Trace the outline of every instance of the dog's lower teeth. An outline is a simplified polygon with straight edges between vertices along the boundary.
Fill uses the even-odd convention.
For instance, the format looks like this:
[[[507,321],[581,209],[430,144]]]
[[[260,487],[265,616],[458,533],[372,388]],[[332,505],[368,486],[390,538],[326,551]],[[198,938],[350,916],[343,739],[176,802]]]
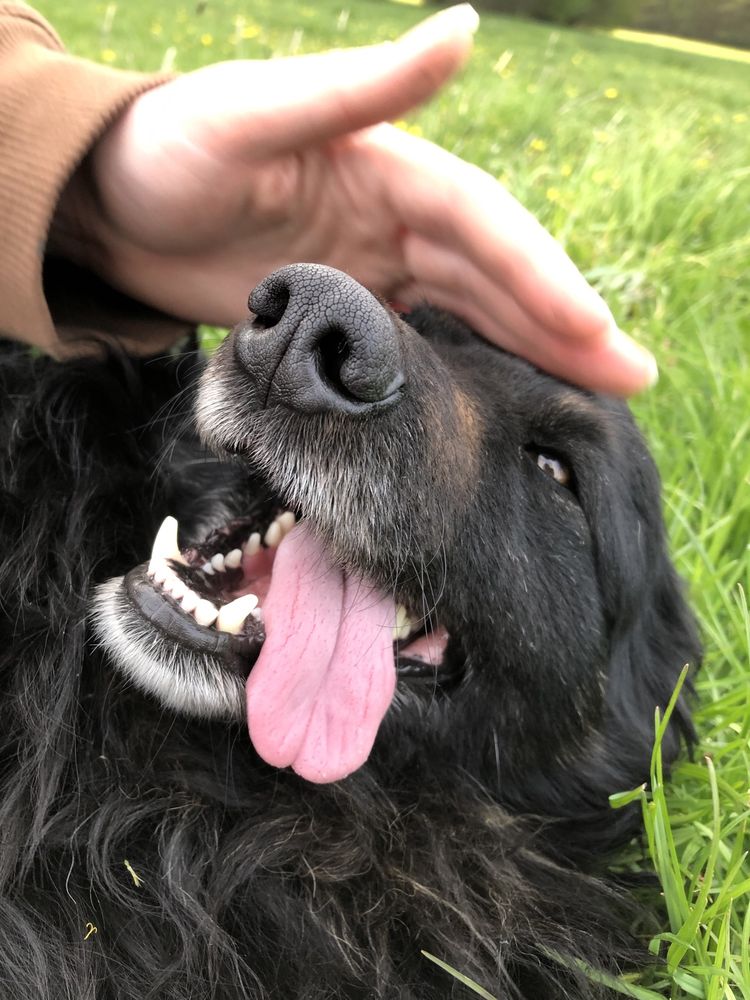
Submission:
[[[163,560],[174,560],[182,563],[186,562],[179,549],[178,542],[178,521],[173,517],[168,516],[163,521],[158,531],[153,544],[151,557],[152,561]]]
[[[218,630],[232,634],[239,634],[248,615],[256,610],[258,603],[258,597],[252,594],[247,594],[225,605],[219,610],[216,625]]]
[[[212,625],[217,618],[219,613],[218,609],[209,601],[205,599],[199,599],[195,608],[193,615],[197,623],[205,627]]]
[[[191,590],[187,590],[180,603],[183,610],[191,614],[194,612],[199,602],[199,598],[197,594]]]

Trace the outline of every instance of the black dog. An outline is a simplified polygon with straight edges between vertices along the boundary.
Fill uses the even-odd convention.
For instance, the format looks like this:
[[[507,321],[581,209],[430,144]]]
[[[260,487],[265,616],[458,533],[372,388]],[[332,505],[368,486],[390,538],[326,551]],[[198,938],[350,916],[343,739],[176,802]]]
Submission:
[[[614,973],[635,954],[626,910],[605,868],[607,853],[638,831],[637,809],[610,810],[607,796],[647,779],[655,706],[667,703],[682,665],[700,658],[694,626],[666,553],[656,470],[624,404],[562,384],[477,338],[455,319],[426,307],[398,319],[346,275],[299,264],[272,275],[250,297],[255,318],[235,331],[206,367],[196,354],[138,363],[123,357],[56,365],[7,344],[2,351],[2,647],[0,651],[0,994],[19,1000],[438,998],[467,993],[419,953],[429,950],[501,998],[593,997],[602,992],[584,968]],[[691,725],[681,700],[663,749],[672,760]]]

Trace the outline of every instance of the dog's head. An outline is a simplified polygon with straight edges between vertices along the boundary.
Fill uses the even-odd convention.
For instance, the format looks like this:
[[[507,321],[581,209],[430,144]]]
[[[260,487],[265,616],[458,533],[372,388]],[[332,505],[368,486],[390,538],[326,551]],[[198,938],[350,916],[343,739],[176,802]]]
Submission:
[[[598,774],[602,787],[645,778],[654,706],[668,700],[681,666],[699,655],[694,629],[666,552],[657,472],[625,404],[562,383],[477,338],[459,321],[426,306],[400,319],[349,277],[321,266],[294,265],[267,278],[250,297],[253,318],[235,329],[203,374],[197,405],[198,430],[209,447],[235,460],[222,466],[184,441],[172,451],[172,515],[158,533],[151,560],[100,587],[96,602],[97,632],[117,666],[139,686],[176,710],[207,717],[248,717],[251,739],[262,758],[316,781],[336,780],[363,764],[373,748],[407,762],[416,744],[475,772],[547,774],[549,795],[561,770]]]

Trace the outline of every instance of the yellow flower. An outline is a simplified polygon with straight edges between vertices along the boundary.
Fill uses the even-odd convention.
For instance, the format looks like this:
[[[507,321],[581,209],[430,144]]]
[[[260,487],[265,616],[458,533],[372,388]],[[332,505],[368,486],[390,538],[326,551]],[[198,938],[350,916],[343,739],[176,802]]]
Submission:
[[[513,58],[513,52],[509,50],[505,50],[500,56],[493,67],[493,72],[499,75],[503,78],[507,78],[504,74],[510,75],[508,68]]]
[[[155,22],[151,24],[150,33],[154,36],[160,36],[162,33],[162,26],[159,22]]]
[[[610,87],[604,90],[604,95],[607,99],[612,100],[616,99],[619,95],[619,91],[614,87]]]
[[[561,196],[561,192],[555,187],[549,187],[546,192],[546,197],[550,202],[555,203],[560,201]]]
[[[102,50],[100,54],[101,60],[106,63],[112,63],[116,60],[117,56],[115,51],[110,48]]]
[[[244,39],[251,39],[257,37],[260,33],[260,27],[255,24],[249,24],[244,26],[241,32],[241,37]]]
[[[560,167],[560,172],[561,176],[566,177],[570,177],[572,173],[572,167],[569,163],[565,163]]]
[[[202,45],[207,47],[212,45],[214,40],[212,35],[209,33],[204,33],[200,38],[200,42]]]
[[[694,163],[697,170],[703,171],[709,168],[710,164],[710,160],[706,157],[701,157],[696,159]]]
[[[411,124],[404,120],[398,120],[393,122],[394,126],[417,137],[423,136],[423,129],[417,124]]]
[[[547,145],[546,141],[540,138],[533,138],[529,144],[529,148],[536,152],[543,152],[547,149]]]
[[[748,118],[748,114],[741,112],[732,115],[732,122],[739,124],[747,122]]]
[[[609,142],[611,138],[610,134],[606,130],[600,129],[595,129],[593,133],[595,140],[600,143],[605,144]]]

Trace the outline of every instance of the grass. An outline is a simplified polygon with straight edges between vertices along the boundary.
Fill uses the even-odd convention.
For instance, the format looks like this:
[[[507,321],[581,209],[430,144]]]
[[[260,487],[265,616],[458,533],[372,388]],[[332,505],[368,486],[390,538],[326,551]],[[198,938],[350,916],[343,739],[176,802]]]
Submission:
[[[656,747],[650,791],[634,790],[644,805],[646,851],[636,845],[622,857],[622,865],[658,873],[663,895],[650,901],[654,916],[650,947],[666,964],[618,984],[618,990],[643,998],[734,1000],[750,996],[750,868],[745,851],[745,832],[750,814],[750,432],[750,228],[747,223],[750,200],[750,82],[743,64],[688,51],[643,45],[601,34],[556,29],[485,15],[471,68],[406,125],[481,165],[502,180],[557,235],[593,283],[607,296],[621,324],[655,351],[663,374],[658,387],[634,403],[664,476],[666,510],[675,557],[701,620],[708,655],[695,684],[701,701],[696,714],[701,742],[693,761],[684,761],[666,784]],[[249,8],[228,0],[212,0],[188,6],[181,0],[104,6],[91,0],[39,3],[75,52],[128,68],[154,70],[166,65],[185,70],[220,58],[269,56],[390,38],[415,22],[423,12],[411,6],[363,0],[319,0],[306,6],[290,0],[255,0]]]

